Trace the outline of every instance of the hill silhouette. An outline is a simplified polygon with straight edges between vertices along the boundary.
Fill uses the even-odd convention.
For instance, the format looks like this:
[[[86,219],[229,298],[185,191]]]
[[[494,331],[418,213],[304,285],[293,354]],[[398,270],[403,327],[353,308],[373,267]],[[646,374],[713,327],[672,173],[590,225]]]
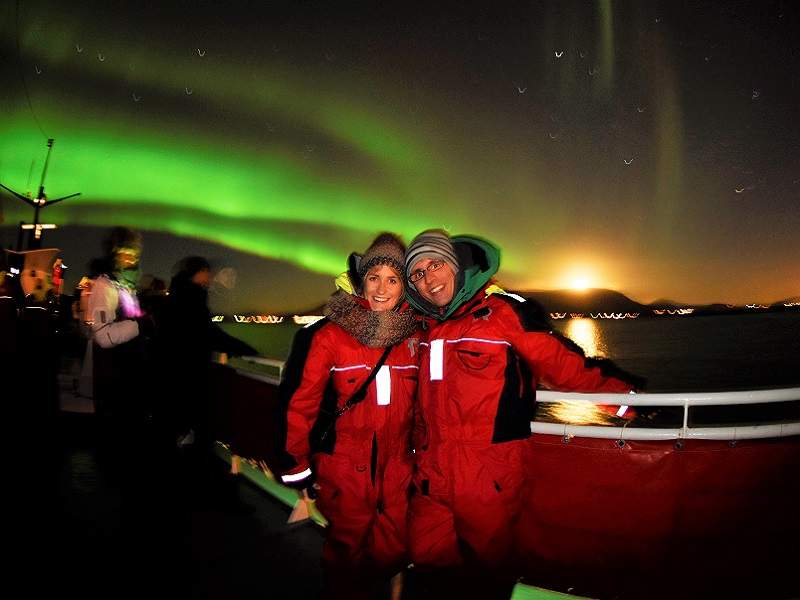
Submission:
[[[617,291],[599,288],[579,292],[571,290],[516,290],[512,292],[540,304],[545,313],[580,313],[588,317],[590,313],[639,313],[641,317],[655,316],[654,309],[666,309],[693,308],[695,315],[731,314],[754,312],[752,307],[720,303],[702,304],[690,304],[667,299],[660,299],[647,304],[640,303]],[[759,305],[758,310],[778,311],[779,312],[800,310],[800,297],[793,297],[768,305]],[[324,304],[312,308],[296,311],[292,314],[309,315],[322,315]]]
[[[639,303],[616,291],[605,289],[591,289],[581,292],[566,290],[543,290],[521,291],[516,293],[526,298],[538,302],[546,312],[586,313],[595,312],[633,313],[649,311],[649,306]]]

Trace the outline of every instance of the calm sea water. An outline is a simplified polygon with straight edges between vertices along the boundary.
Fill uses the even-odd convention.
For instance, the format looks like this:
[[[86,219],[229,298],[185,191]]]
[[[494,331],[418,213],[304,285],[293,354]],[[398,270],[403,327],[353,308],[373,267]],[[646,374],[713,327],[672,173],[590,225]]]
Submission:
[[[608,358],[623,369],[647,379],[647,392],[718,391],[800,386],[800,313],[760,314],[617,320],[567,319],[552,322],[554,326],[581,346],[587,355]],[[290,321],[278,325],[222,323],[225,330],[256,347],[263,356],[285,360],[290,348],[292,337],[299,328]]]

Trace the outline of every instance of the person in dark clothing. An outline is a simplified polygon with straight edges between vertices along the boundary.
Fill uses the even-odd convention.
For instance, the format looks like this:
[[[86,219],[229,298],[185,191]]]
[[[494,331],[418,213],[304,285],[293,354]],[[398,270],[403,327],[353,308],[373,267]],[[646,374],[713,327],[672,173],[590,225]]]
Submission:
[[[171,281],[161,320],[158,326],[158,341],[165,414],[160,415],[174,438],[178,436],[178,447],[189,447],[195,459],[193,466],[198,469],[199,484],[209,483],[218,471],[218,465],[213,453],[215,434],[210,393],[212,353],[216,351],[231,356],[256,355],[257,351],[250,345],[226,333],[212,321],[208,303],[208,291],[211,281],[211,266],[204,257],[191,256],[181,260]]]
[[[93,395],[97,412],[109,426],[106,431],[115,437],[131,435],[144,421],[146,414],[146,341],[153,333],[152,321],[139,307],[136,289],[142,245],[141,234],[124,227],[114,227],[103,241],[104,256],[92,262],[91,269],[96,274],[88,301],[86,319],[93,347]]]
[[[170,523],[169,494],[162,493],[165,489],[162,473],[167,473],[152,437],[152,407],[157,399],[153,392],[153,357],[149,352],[155,331],[152,318],[143,311],[138,300],[139,264],[143,245],[140,233],[124,227],[113,227],[103,242],[103,255],[90,264],[90,273],[93,277],[83,315],[85,333],[90,337],[93,391],[100,436],[96,458],[104,480],[119,494],[120,529],[93,550],[108,558],[108,570],[120,575],[133,561],[141,572],[152,572],[165,564],[166,558],[158,541]],[[138,555],[133,548],[147,548]]]

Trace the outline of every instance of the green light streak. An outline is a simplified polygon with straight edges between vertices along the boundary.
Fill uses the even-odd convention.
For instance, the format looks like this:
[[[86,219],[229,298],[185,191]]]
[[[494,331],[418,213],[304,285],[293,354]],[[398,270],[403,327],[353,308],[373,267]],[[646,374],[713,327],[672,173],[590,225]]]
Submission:
[[[188,85],[199,98],[225,106],[235,106],[237,111],[261,124],[266,120],[277,118],[309,126],[326,133],[389,167],[427,172],[433,167],[423,144],[399,133],[402,126],[394,121],[390,113],[381,113],[353,101],[361,85],[356,81],[343,79],[342,73],[316,72],[305,66],[300,77],[296,64],[282,65],[273,57],[245,65],[233,61],[219,62],[211,53],[201,58],[189,47],[184,54],[176,56],[174,47],[158,40],[149,38],[137,44],[121,40],[102,29],[94,28],[90,20],[83,21],[73,12],[52,16],[61,6],[48,6],[44,12],[58,23],[48,24],[41,17],[21,15],[20,47],[26,64],[35,63],[50,72],[75,70],[98,81],[118,85],[123,82],[132,89],[144,90],[166,96],[182,97]],[[14,39],[13,22],[0,29],[5,40]],[[82,53],[78,54],[74,45],[81,40],[91,40]],[[351,90],[345,98],[336,89]]]
[[[595,79],[597,86],[596,90],[602,98],[608,98],[612,91],[614,80],[614,63],[615,55],[614,22],[613,7],[612,0],[599,0],[598,5],[600,33],[599,38],[600,72]]]
[[[44,211],[56,223],[107,226],[121,223],[145,229],[210,240],[265,257],[289,260],[311,270],[331,274],[339,272],[342,266],[342,251],[296,235],[288,237],[277,230],[261,231],[252,224],[271,221],[285,223],[320,223],[369,235],[381,229],[390,229],[410,237],[420,229],[419,218],[411,211],[389,211],[385,207],[392,202],[367,189],[321,181],[281,158],[267,155],[252,157],[206,153],[195,145],[142,137],[141,131],[125,139],[114,136],[112,132],[73,130],[65,123],[63,140],[53,157],[46,187],[50,197],[80,191],[83,195]],[[19,139],[23,147],[30,147],[40,137],[37,131],[19,126],[5,128],[0,145],[0,164],[4,165],[3,183],[23,191],[26,176],[6,177],[5,173],[28,173],[28,164],[16,148]],[[7,223],[31,219],[28,208],[6,196]],[[134,206],[143,203],[160,209],[156,216]],[[85,205],[93,210],[69,213]],[[64,222],[55,218],[61,214],[67,218]]]
[[[68,223],[104,226],[119,224],[207,239],[269,258],[282,258],[318,272],[333,274],[341,271],[342,249],[308,240],[298,229],[289,240],[274,227],[261,236],[248,223],[323,223],[354,235],[361,243],[382,228],[410,237],[429,224],[459,221],[441,214],[441,204],[426,201],[441,185],[436,162],[410,129],[401,136],[392,116],[359,105],[357,87],[340,75],[279,64],[274,56],[246,65],[211,51],[202,59],[190,48],[177,57],[173,40],[119,38],[66,7],[25,5],[20,13],[20,42],[24,67],[41,67],[42,79],[30,72],[26,77],[35,115],[56,144],[45,187],[50,198],[80,191],[82,196],[67,202],[71,208],[45,211],[54,222],[62,212]],[[19,191],[35,191],[45,146],[26,104],[18,101],[14,109],[0,113],[0,181]],[[356,164],[336,171],[325,167],[325,158],[301,156],[302,132],[356,159]],[[202,104],[215,120],[207,128],[195,121],[196,113],[176,114],[176,102]],[[225,129],[228,114],[239,124],[249,123],[267,139],[243,139],[240,131]],[[129,206],[138,202],[168,208],[155,219]],[[31,217],[4,198],[8,222]],[[274,123],[292,138],[267,136],[266,123]],[[116,95],[101,105],[96,103],[97,88],[112,90]],[[0,26],[4,40],[14,40],[13,18]],[[37,157],[32,179],[27,186],[31,157]],[[93,213],[72,211],[82,205],[95,207]],[[129,98],[132,92],[143,99],[140,105]],[[113,207],[113,213],[99,209],[100,203]],[[349,89],[344,98],[337,89]],[[185,90],[192,87],[191,101]]]
[[[654,135],[657,151],[655,173],[656,221],[659,225],[660,234],[660,242],[665,249],[671,249],[674,244],[674,233],[681,219],[685,205],[684,172],[684,123],[680,100],[677,91],[676,77],[671,62],[665,53],[661,53],[660,67],[654,85],[659,92],[653,96],[658,100]]]
[[[491,228],[484,213],[470,215],[468,207],[476,191],[467,184],[456,193],[463,171],[445,163],[420,125],[401,123],[392,107],[375,98],[373,83],[326,67],[280,63],[281,54],[244,58],[234,39],[231,48],[209,47],[201,58],[192,45],[142,34],[140,41],[129,30],[123,37],[96,24],[77,7],[25,2],[20,15],[20,43],[27,84],[36,117],[56,142],[45,187],[50,198],[76,192],[83,195],[45,211],[43,217],[61,225],[124,225],[213,241],[267,258],[285,259],[319,273],[336,274],[342,270],[342,242],[313,240],[299,225],[325,223],[350,245],[345,251],[364,246],[378,230],[395,231],[408,240],[423,228],[448,226],[455,234]],[[44,141],[19,90],[13,108],[0,113],[0,182],[25,192],[31,158],[37,158],[30,186],[35,190],[45,152]],[[303,157],[304,134],[351,161],[340,167],[322,152]],[[31,219],[28,210],[5,197],[6,223]],[[0,25],[6,44],[17,36],[12,19]],[[33,65],[41,68],[42,76],[34,74]],[[271,135],[271,123],[280,135]],[[386,79],[381,93],[388,93]]]
[[[385,228],[410,237],[421,229],[418,211],[407,210],[390,211],[385,207],[400,204],[395,197],[368,181],[329,181],[315,173],[311,167],[288,159],[278,151],[258,153],[225,150],[189,137],[178,138],[131,125],[125,136],[119,134],[123,124],[90,119],[92,126],[60,120],[58,115],[41,111],[59,133],[46,187],[50,198],[78,191],[84,195],[68,201],[70,206],[103,202],[121,208],[135,201],[171,208],[175,214],[164,214],[154,220],[137,211],[82,213],[82,220],[69,222],[103,226],[121,224],[211,240],[265,257],[287,259],[311,270],[331,274],[341,271],[343,251],[304,240],[302,235],[287,240],[274,230],[266,235],[271,239],[258,240],[259,232],[241,223],[263,220],[327,224],[370,234]],[[40,132],[32,128],[26,111],[2,119],[0,154],[3,183],[24,192],[30,157],[43,155]],[[202,218],[176,214],[187,208],[205,212]],[[26,211],[18,218],[11,207],[7,222],[30,218]],[[224,227],[208,220],[209,215],[229,220]]]
[[[345,269],[345,257],[350,250],[363,244],[364,237],[359,231],[343,228],[323,228],[306,225],[294,226],[282,221],[224,218],[201,211],[135,202],[71,204],[67,201],[44,210],[44,219],[64,227],[83,225],[109,227],[122,223],[141,230],[170,233],[178,236],[211,240],[229,247],[264,257],[287,261],[312,271],[327,274],[338,274]],[[19,202],[12,204],[5,198],[6,222],[9,226],[20,221],[31,221],[32,209]],[[303,237],[303,229],[310,229]]]

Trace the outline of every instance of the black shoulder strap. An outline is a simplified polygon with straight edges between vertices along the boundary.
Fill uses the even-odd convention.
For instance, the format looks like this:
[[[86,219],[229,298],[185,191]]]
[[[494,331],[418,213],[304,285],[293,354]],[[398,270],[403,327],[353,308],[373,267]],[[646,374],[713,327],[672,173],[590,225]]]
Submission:
[[[366,397],[366,391],[371,382],[375,379],[377,372],[381,369],[393,347],[388,345],[368,377],[355,393],[347,400],[343,406],[334,413],[328,417],[328,421],[319,435],[319,439],[312,440],[312,447],[320,448],[334,428],[337,419]]]
[[[388,345],[368,377],[359,388],[336,413],[337,418],[346,412],[356,404],[362,401],[366,396],[366,392],[369,385],[375,378],[378,372],[384,364],[393,347]]]

